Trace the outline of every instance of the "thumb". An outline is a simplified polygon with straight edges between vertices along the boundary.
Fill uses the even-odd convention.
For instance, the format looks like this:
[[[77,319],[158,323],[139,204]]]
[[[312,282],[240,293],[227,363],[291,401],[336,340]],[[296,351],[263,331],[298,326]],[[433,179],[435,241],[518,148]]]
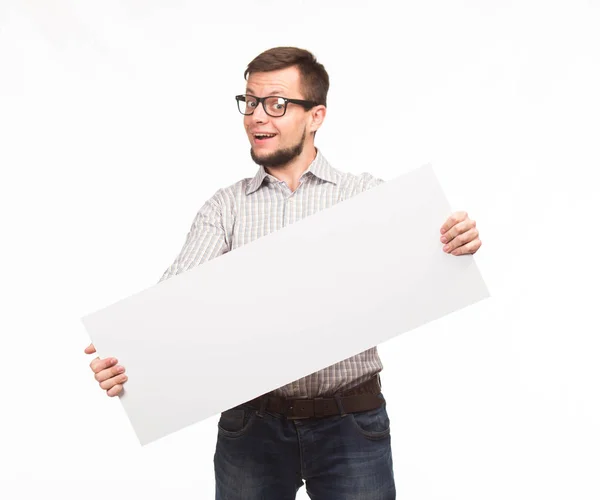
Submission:
[[[88,347],[85,348],[84,352],[87,354],[92,354],[96,352],[96,350],[92,342]]]

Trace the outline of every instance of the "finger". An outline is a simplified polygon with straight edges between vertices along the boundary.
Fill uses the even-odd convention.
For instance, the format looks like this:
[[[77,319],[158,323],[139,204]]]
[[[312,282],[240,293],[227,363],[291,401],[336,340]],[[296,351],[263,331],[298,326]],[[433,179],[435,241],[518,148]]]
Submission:
[[[461,246],[471,242],[475,240],[479,237],[479,233],[477,228],[472,228],[463,233],[458,235],[442,248],[446,253],[450,253]]]
[[[110,397],[114,397],[119,395],[122,391],[123,390],[123,386],[121,384],[117,384],[107,391],[107,395]]]
[[[467,212],[459,211],[452,214],[448,218],[442,226],[440,230],[441,234],[445,234],[449,230],[458,223],[463,221],[468,218]]]
[[[470,229],[476,227],[476,221],[471,219],[467,219],[458,223],[451,228],[444,234],[440,238],[441,243],[448,243],[452,241],[455,237],[462,233],[464,233]]]
[[[122,374],[117,376],[113,376],[113,377],[103,381],[99,384],[102,389],[104,390],[108,390],[115,386],[116,385],[121,384],[121,385],[125,383],[128,379],[128,377],[124,374]]]
[[[119,361],[115,358],[106,358],[102,359],[100,358],[96,358],[90,362],[90,367],[95,374],[103,370],[115,365]]]
[[[479,249],[481,247],[482,243],[480,239],[477,239],[452,251],[452,255],[458,256],[459,255],[472,254],[476,253]]]
[[[92,354],[96,352],[96,350],[92,342],[88,347],[85,348],[84,352],[87,354]]]
[[[471,242],[477,239],[479,235],[477,228],[472,228],[464,233],[460,234],[453,239],[450,243],[446,244],[443,248],[445,252],[450,253],[455,250],[462,246]]]
[[[111,378],[122,374],[125,372],[125,368],[119,365],[116,365],[109,368],[96,373],[95,378],[98,382],[102,382],[107,380]]]

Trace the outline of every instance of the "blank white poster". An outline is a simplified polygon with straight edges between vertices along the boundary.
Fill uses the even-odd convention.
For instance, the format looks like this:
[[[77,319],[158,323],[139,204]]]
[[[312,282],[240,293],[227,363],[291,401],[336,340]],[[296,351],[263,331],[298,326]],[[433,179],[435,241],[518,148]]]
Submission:
[[[439,228],[452,212],[431,167],[427,166],[415,170],[163,282],[82,319],[101,357],[114,356],[126,367],[129,379],[121,399],[141,444],[145,444],[347,358],[387,340],[487,297],[488,292],[472,256],[453,256],[443,253]]]

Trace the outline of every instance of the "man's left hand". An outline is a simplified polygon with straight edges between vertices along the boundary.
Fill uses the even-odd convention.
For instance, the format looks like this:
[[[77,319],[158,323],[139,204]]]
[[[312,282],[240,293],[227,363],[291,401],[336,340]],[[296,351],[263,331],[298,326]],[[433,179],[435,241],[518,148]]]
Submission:
[[[483,244],[479,238],[479,233],[476,227],[476,222],[468,217],[467,213],[463,211],[453,212],[443,225],[440,231],[442,235],[440,240],[444,245],[443,250],[447,253],[454,255],[475,254],[481,246]]]

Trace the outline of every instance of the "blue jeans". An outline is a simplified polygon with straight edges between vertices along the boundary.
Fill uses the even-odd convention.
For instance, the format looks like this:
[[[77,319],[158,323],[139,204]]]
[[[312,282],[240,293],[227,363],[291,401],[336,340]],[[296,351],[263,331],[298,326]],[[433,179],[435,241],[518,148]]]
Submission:
[[[267,412],[262,413],[244,404],[222,413],[219,423],[217,444],[214,458],[216,485],[216,500],[294,500],[299,488],[305,483],[308,496],[313,500],[394,500],[396,496],[392,464],[390,426],[385,404],[378,409],[364,412],[330,417],[292,420]]]

